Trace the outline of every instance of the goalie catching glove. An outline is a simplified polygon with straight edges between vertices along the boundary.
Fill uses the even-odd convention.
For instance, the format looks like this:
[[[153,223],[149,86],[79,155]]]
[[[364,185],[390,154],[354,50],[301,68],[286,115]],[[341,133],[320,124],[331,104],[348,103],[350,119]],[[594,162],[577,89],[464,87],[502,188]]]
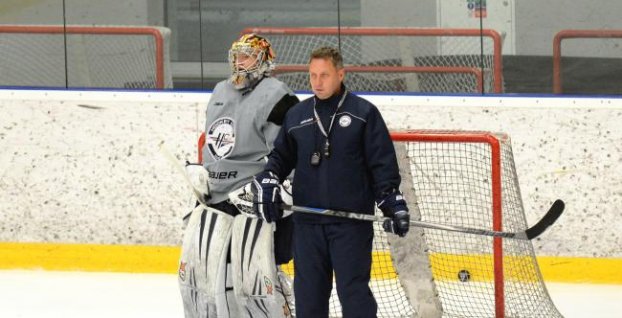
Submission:
[[[410,224],[410,217],[407,206],[402,194],[399,190],[394,189],[390,193],[386,194],[382,200],[377,203],[378,207],[383,213],[386,216],[390,218],[383,223],[383,227],[386,232],[397,234],[398,236],[403,237],[407,234]]]
[[[253,206],[255,214],[267,222],[270,223],[283,217],[283,211],[281,208],[282,201],[279,184],[279,180],[273,172],[269,171],[264,171],[254,177],[251,188],[252,188],[253,198]]]

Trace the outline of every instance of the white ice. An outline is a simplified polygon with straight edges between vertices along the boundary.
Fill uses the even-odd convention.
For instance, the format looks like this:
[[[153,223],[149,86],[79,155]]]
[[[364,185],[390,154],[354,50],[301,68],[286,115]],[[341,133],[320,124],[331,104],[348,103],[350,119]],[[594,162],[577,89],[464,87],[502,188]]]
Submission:
[[[177,276],[168,274],[87,273],[79,272],[20,271],[0,271],[0,317],[5,318],[113,318],[142,318],[183,318],[182,302],[177,287]],[[557,307],[566,318],[575,318],[592,317],[607,318],[620,317],[622,312],[622,285],[561,284],[548,282],[547,287]]]

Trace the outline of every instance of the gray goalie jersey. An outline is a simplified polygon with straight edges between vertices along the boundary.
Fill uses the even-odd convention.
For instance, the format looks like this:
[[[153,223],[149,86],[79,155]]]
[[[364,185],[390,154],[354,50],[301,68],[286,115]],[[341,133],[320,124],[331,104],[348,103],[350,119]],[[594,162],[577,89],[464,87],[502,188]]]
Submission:
[[[209,172],[209,182],[211,198],[209,203],[217,203],[228,199],[228,193],[243,186],[250,181],[254,175],[262,171],[266,162],[266,158],[273,146],[273,142],[279,130],[285,112],[298,101],[293,92],[282,82],[274,78],[268,77],[260,81],[253,90],[245,93],[235,89],[229,81],[223,81],[217,84],[208,104],[206,112],[206,124],[205,128],[206,140],[203,150],[203,164]]]

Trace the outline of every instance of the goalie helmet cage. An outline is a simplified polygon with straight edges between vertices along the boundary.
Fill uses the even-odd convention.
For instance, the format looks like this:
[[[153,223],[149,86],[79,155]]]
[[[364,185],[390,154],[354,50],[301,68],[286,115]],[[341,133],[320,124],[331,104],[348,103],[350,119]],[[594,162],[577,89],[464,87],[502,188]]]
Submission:
[[[610,44],[616,48],[620,46],[619,40],[622,39],[622,30],[560,30],[555,36],[553,42],[553,93],[558,94],[563,93],[562,84],[563,86],[562,77],[562,40],[577,39],[591,40],[598,39],[618,39],[618,42]]]
[[[164,27],[140,26],[89,26],[69,25],[65,27],[56,25],[0,25],[0,86],[57,87],[65,87],[65,68],[66,66],[69,87],[154,89],[173,88],[169,54],[170,30]],[[65,66],[65,33],[66,31],[67,64]]]
[[[373,252],[372,280],[370,286],[378,303],[378,317],[493,317],[500,318],[523,317],[563,317],[552,302],[540,273],[530,240],[516,240],[431,229],[413,228],[405,238],[387,235],[376,222]],[[474,131],[448,131],[421,130],[392,133],[402,174],[402,189],[410,206],[412,218],[428,222],[503,231],[522,231],[528,228],[522,201],[509,137],[502,133]],[[334,288],[330,308],[330,317],[341,317],[341,308]],[[203,138],[200,138],[198,148],[200,157]]]
[[[496,31],[488,29],[399,28],[344,27],[339,29],[311,27],[307,28],[282,28],[262,27],[244,29],[241,33],[256,33],[268,37],[276,53],[276,65],[275,74],[295,90],[309,90],[309,85],[306,70],[310,52],[314,49],[323,46],[340,47],[348,74],[345,81],[351,91],[400,91],[446,93],[503,92],[502,65],[502,39]]]

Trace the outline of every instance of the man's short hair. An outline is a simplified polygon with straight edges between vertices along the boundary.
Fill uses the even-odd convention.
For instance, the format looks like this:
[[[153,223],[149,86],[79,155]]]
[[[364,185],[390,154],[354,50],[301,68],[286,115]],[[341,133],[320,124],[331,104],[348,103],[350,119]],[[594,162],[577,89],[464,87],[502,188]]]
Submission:
[[[321,47],[314,50],[312,52],[309,59],[309,63],[314,59],[328,59],[332,62],[336,69],[340,69],[343,68],[343,59],[341,54],[339,50],[335,48],[326,46],[327,47]]]

